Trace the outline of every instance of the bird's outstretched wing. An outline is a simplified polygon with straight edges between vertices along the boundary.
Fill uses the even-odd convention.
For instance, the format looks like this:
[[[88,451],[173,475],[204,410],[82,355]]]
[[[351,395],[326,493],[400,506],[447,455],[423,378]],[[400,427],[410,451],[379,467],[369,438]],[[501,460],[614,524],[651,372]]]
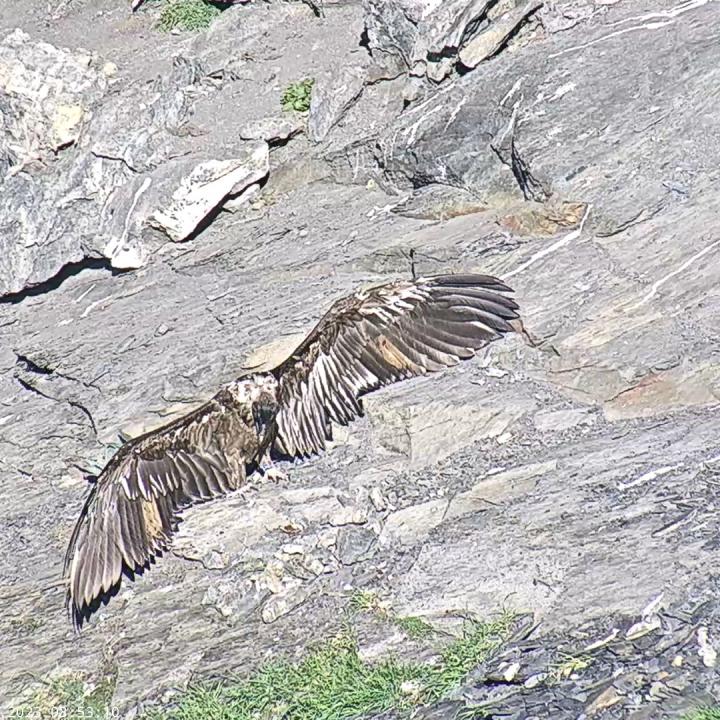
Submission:
[[[89,615],[99,599],[118,584],[124,571],[135,572],[145,567],[166,545],[179,520],[179,511],[189,505],[216,497],[235,489],[244,480],[246,451],[243,442],[252,442],[245,425],[230,404],[224,404],[220,394],[193,412],[159,429],[132,440],[121,447],[100,474],[87,500],[70,539],[65,561],[65,574],[69,581],[68,603],[76,625]]]
[[[276,449],[287,455],[306,456],[320,451],[331,437],[331,421],[344,425],[362,412],[359,399],[365,393],[401,379],[437,371],[474,355],[475,351],[513,329],[509,322],[518,317],[516,303],[504,294],[513,291],[498,279],[484,274],[439,276],[391,283],[356,293],[335,303],[288,359],[272,371],[278,381],[278,404]]]

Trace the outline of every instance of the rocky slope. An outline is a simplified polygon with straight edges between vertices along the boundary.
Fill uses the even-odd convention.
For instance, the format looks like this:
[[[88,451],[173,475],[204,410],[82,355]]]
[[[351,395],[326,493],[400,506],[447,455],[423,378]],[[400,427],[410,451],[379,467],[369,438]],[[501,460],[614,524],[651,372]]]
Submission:
[[[14,707],[50,672],[73,672],[94,680],[110,672],[116,681],[113,705],[129,715],[191,679],[254,666],[281,652],[295,654],[336,628],[353,588],[377,590],[400,613],[438,622],[457,609],[488,615],[505,606],[532,614],[540,625],[477,671],[451,702],[423,712],[445,718],[469,701],[510,717],[669,717],[720,692],[713,650],[720,642],[717,595],[720,363],[720,199],[720,51],[715,0],[369,1],[325,3],[322,18],[303,3],[255,2],[229,7],[204,34],[167,35],[152,29],[154,6],[134,14],[114,0],[28,1],[0,6],[0,442],[2,587],[0,710]],[[462,269],[498,273],[516,289],[532,344],[516,336],[450,373],[401,385],[367,397],[365,414],[326,456],[287,468],[290,478],[276,486],[256,481],[239,494],[190,511],[171,553],[102,609],[78,637],[65,617],[60,577],[64,548],[87,488],[86,471],[105,462],[114,442],[186,410],[247,367],[282,355],[341,293],[375,280]],[[591,667],[555,685],[538,680],[562,650],[595,653]],[[309,116],[281,111],[282,90],[305,77],[315,79]],[[509,681],[497,668],[512,661],[521,668]]]

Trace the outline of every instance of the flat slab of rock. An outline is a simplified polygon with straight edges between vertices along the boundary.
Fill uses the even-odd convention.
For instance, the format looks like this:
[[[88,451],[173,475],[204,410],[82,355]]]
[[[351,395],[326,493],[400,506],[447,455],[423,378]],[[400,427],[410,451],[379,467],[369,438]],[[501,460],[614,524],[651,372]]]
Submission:
[[[457,391],[448,393],[446,384],[440,397],[436,378],[429,378],[412,382],[410,388],[397,388],[366,398],[365,405],[379,451],[401,459],[407,467],[418,469],[432,464],[481,439],[498,439],[514,427],[515,422],[534,407],[533,400],[491,391],[483,386],[470,383],[467,376],[460,374],[451,380]]]
[[[459,53],[460,62],[467,68],[475,68],[481,62],[495,55],[501,48],[509,37],[528,16],[543,6],[543,0],[529,0],[509,10],[501,16],[487,29],[477,35],[462,48]]]
[[[221,206],[228,196],[239,194],[249,186],[264,178],[268,174],[269,166],[268,144],[263,141],[249,142],[236,157],[223,160],[208,160],[195,165],[188,174],[182,177],[168,204],[156,210],[149,219],[150,223],[159,228],[174,242],[180,242],[188,238],[208,216],[212,211]]]
[[[319,77],[313,86],[308,124],[308,133],[310,138],[316,142],[323,140],[330,130],[341,118],[349,107],[362,93],[367,72],[361,67],[349,67],[325,74]]]
[[[287,140],[302,130],[304,126],[304,120],[302,116],[295,114],[289,114],[285,117],[273,116],[249,121],[243,124],[240,128],[238,133],[240,138],[246,140],[263,140],[268,143],[270,143]]]
[[[448,500],[438,499],[416,505],[391,513],[385,521],[380,537],[380,543],[386,545],[413,545],[424,540],[432,530],[443,522],[448,505]]]

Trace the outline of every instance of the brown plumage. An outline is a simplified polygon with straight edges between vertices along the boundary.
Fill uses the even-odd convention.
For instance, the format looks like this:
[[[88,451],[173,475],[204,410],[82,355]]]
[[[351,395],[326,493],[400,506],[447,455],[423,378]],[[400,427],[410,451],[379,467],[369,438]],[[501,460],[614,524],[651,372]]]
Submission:
[[[518,317],[516,303],[504,294],[512,291],[501,280],[485,275],[448,275],[390,283],[357,292],[336,302],[289,358],[270,372],[245,376],[223,387],[208,403],[178,420],[124,444],[100,473],[73,531],[66,557],[65,572],[69,579],[68,600],[76,624],[89,615],[103,596],[118,586],[123,572],[131,573],[145,568],[167,545],[185,507],[234,491],[272,448],[284,456],[308,456],[321,451],[332,437],[332,423],[346,424],[362,412],[361,397],[368,392],[401,379],[441,370],[473,356],[475,351],[513,329],[509,322]]]

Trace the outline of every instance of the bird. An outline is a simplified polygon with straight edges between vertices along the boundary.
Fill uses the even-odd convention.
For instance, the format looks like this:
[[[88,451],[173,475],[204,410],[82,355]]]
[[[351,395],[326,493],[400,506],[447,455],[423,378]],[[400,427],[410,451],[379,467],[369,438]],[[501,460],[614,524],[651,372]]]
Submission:
[[[332,438],[332,424],[346,425],[363,413],[362,397],[373,390],[404,379],[436,372],[473,357],[478,350],[517,328],[511,323],[519,318],[519,306],[510,296],[514,291],[497,277],[480,274],[448,274],[387,282],[362,289],[335,301],[295,350],[274,368],[263,372],[250,372],[222,386],[211,399],[187,415],[123,443],[96,477],[68,542],[63,575],[67,585],[66,604],[76,629],[118,589],[124,575],[131,579],[144,571],[168,548],[186,507],[226,495],[240,487],[252,473],[263,470],[265,458],[303,459],[321,453]]]

